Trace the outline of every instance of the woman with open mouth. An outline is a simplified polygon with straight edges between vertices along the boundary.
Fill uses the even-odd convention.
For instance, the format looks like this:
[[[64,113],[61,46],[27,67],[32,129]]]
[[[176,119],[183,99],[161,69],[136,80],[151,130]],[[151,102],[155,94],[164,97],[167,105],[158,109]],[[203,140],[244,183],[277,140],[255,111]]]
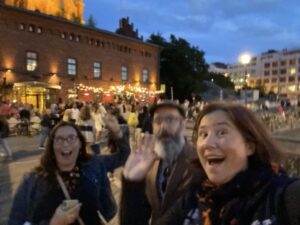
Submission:
[[[128,134],[123,132],[114,116],[108,115],[105,119],[107,128],[113,133],[118,150],[114,155],[98,156],[89,155],[86,150],[86,140],[76,125],[64,121],[59,123],[52,131],[49,138],[46,149],[41,159],[40,165],[25,177],[16,194],[9,218],[9,225],[21,225],[40,224],[58,225],[77,224],[96,225],[103,224],[103,220],[108,221],[113,218],[116,213],[116,205],[109,182],[107,177],[106,170],[112,170],[124,164],[128,156],[130,151]]]
[[[196,166],[195,172],[203,175],[198,184],[192,185],[188,191],[155,223],[158,225],[300,225],[300,183],[299,179],[289,177],[280,164],[280,151],[269,133],[261,122],[256,118],[255,114],[241,105],[220,102],[209,104],[200,112],[194,128],[193,138],[195,143],[199,160],[190,166]],[[143,207],[137,198],[131,198],[137,202],[131,204],[136,206],[136,216],[143,215]],[[141,154],[150,154],[154,150],[143,146],[137,146],[137,151],[142,148]],[[149,142],[144,139],[144,143]]]

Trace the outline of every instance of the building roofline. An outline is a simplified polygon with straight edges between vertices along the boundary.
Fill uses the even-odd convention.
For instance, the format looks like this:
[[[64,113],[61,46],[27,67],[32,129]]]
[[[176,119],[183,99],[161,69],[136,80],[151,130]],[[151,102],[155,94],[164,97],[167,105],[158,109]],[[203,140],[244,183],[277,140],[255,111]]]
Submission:
[[[61,17],[45,14],[37,12],[30,10],[25,9],[18,7],[7,5],[3,3],[2,4],[0,0],[0,7],[5,8],[9,10],[18,11],[22,13],[28,14],[39,17],[42,17],[46,19],[50,19],[55,21],[58,22],[64,23],[66,24],[75,26],[79,28],[83,29],[100,33],[104,33],[104,34],[113,36],[117,37],[142,44],[144,44],[152,47],[159,48],[161,51],[163,47],[155,44],[145,42],[141,40],[129,37],[123,35],[117,34],[113,32],[97,28],[93,28],[85,26],[81,24],[73,22],[69,20],[65,19]]]

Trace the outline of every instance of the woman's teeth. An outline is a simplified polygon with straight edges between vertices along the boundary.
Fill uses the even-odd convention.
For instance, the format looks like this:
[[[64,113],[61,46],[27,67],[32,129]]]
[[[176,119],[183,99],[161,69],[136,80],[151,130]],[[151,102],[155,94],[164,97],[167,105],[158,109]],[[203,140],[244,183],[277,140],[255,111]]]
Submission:
[[[224,160],[224,158],[216,158],[212,159],[208,159],[208,161],[209,165],[218,164],[222,163]]]
[[[71,155],[72,151],[63,151],[61,154],[64,156],[68,156]]]

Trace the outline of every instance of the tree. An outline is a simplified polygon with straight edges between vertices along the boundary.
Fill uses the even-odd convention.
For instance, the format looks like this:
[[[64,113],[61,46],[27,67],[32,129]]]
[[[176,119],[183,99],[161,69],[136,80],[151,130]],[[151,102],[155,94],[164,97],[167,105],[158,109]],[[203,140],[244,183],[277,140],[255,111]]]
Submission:
[[[92,28],[96,28],[96,21],[95,21],[93,16],[91,14],[88,19],[88,21],[86,26]]]
[[[231,81],[229,77],[225,77],[223,74],[219,73],[210,72],[208,75],[209,77],[210,82],[213,78],[213,82],[219,86],[226,89],[234,89],[234,83],[232,82]]]
[[[201,82],[208,77],[208,66],[205,61],[204,56],[204,52],[198,49],[198,47],[192,46],[185,40],[181,38],[177,38],[173,35],[170,36],[170,41],[166,41],[159,33],[157,34],[152,34],[147,41],[154,44],[160,45],[162,48],[160,60],[160,77],[161,83],[166,84],[166,94],[169,99],[171,96],[171,87],[173,87],[174,94],[174,98],[181,101],[188,98],[191,99],[193,93],[198,93],[202,92],[206,90],[206,86]]]

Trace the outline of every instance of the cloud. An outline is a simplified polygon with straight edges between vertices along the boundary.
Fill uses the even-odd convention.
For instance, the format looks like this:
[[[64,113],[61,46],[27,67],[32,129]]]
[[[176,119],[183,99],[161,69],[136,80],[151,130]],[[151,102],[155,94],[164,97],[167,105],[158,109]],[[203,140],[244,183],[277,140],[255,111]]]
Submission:
[[[269,49],[279,49],[300,46],[299,35],[300,37],[300,20],[296,19],[300,16],[300,8],[298,0],[212,0],[174,0],[171,2],[167,1],[155,0],[150,1],[140,0],[131,1],[127,0],[110,1],[104,0],[85,0],[86,8],[86,19],[89,14],[94,15],[97,25],[101,28],[113,31],[117,30],[118,22],[121,17],[129,16],[130,20],[143,36],[146,40],[153,33],[161,32],[167,40],[171,34],[185,39],[194,46],[198,46],[206,52],[206,56],[208,60],[218,59],[222,59],[225,61],[234,61],[241,51],[249,50],[253,53],[258,54]]]

